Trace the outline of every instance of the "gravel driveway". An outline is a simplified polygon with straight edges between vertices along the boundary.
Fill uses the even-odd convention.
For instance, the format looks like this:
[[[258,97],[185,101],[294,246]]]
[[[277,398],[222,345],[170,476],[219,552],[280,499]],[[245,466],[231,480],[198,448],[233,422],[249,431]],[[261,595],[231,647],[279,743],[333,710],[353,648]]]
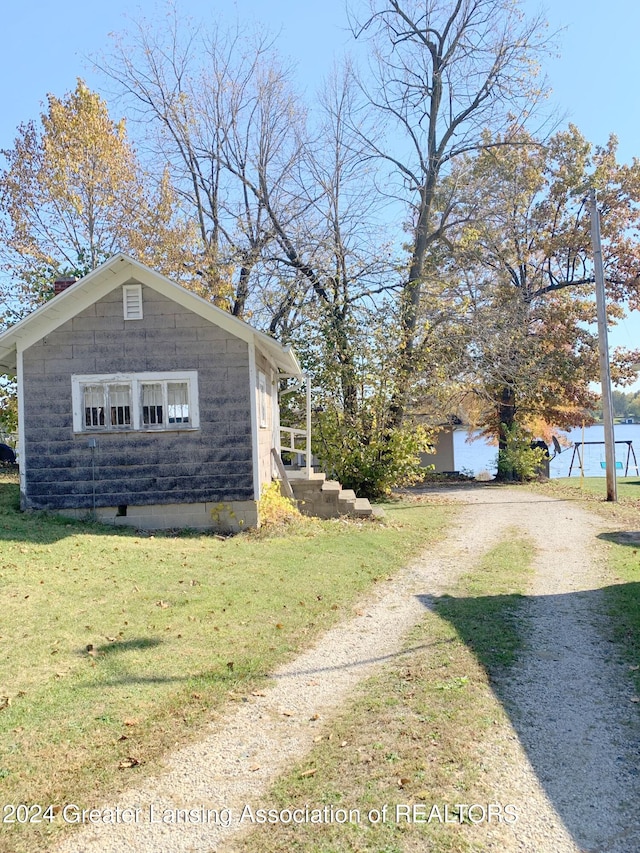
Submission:
[[[63,841],[56,853],[178,853],[216,851],[224,853],[242,828],[237,821],[244,806],[265,807],[265,795],[276,777],[311,749],[313,740],[356,685],[401,649],[405,633],[422,617],[425,597],[441,595],[512,527],[527,533],[536,544],[535,576],[527,603],[528,640],[518,672],[494,685],[495,697],[507,711],[506,721],[483,746],[483,768],[496,802],[517,804],[518,823],[495,832],[488,827],[481,849],[538,853],[592,852],[635,853],[640,850],[640,828],[637,816],[640,803],[640,720],[629,674],[601,633],[604,544],[595,537],[606,528],[602,520],[584,511],[574,502],[547,498],[519,489],[472,487],[442,492],[463,505],[446,539],[390,581],[380,585],[352,619],[327,633],[314,648],[274,674],[271,688],[238,703],[211,725],[207,738],[171,756],[166,774],[146,781],[140,789],[123,792],[118,802],[99,806],[129,810],[130,822],[91,824]],[[212,810],[201,823],[168,824],[149,820],[177,809],[202,808]]]

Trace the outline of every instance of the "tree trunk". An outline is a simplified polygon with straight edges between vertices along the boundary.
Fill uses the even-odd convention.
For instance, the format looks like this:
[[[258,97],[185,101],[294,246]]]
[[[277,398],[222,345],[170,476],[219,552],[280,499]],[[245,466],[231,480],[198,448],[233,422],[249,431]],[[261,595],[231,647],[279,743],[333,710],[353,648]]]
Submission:
[[[498,418],[499,422],[498,429],[498,471],[496,475],[496,480],[503,481],[512,481],[516,478],[513,467],[509,462],[506,454],[509,436],[515,424],[516,408],[515,393],[513,387],[506,384],[501,390],[498,405]]]

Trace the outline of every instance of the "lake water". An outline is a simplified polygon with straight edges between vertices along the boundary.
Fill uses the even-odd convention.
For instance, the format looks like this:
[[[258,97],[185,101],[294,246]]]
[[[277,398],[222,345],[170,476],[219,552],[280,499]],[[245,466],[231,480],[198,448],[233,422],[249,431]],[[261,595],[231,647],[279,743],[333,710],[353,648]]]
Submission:
[[[454,435],[454,455],[455,469],[459,471],[469,471],[476,475],[484,470],[493,476],[496,472],[497,446],[488,444],[484,439],[469,440],[469,433],[465,430],[455,430]],[[582,428],[577,428],[567,433],[560,433],[568,442],[566,449],[562,440],[563,451],[550,461],[550,473],[552,478],[568,476],[574,451],[574,444],[582,441]],[[605,458],[604,444],[586,444],[582,452],[586,476],[605,476],[606,472],[602,466]],[[616,441],[631,441],[633,450],[640,461],[640,424],[615,424],[614,431]],[[584,428],[584,442],[604,442],[604,428],[601,424]],[[616,462],[621,462],[623,466],[622,470],[617,466],[617,476],[624,476],[627,460],[628,444],[616,444]],[[628,472],[628,476],[636,476],[638,473],[631,453]],[[580,476],[580,468],[577,453],[573,463],[572,476]],[[549,449],[553,456],[553,448]]]

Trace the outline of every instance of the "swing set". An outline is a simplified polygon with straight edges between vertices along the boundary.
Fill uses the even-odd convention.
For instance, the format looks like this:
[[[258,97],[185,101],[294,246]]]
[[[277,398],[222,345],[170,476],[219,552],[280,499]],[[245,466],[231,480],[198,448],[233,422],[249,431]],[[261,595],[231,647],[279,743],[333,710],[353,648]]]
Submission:
[[[640,476],[640,472],[632,440],[616,440],[614,445],[627,445],[626,459],[624,463],[620,460],[616,460],[615,465],[616,470],[622,470],[624,467],[624,477],[628,476],[629,467],[635,468],[637,476]],[[584,449],[581,456],[581,449],[588,445],[597,445],[604,446],[605,441],[574,442],[573,448],[573,452],[569,469],[568,476],[571,476],[575,460],[577,455],[579,470],[584,472]],[[600,464],[601,468],[606,470],[606,462],[601,459]],[[631,457],[633,458],[633,464],[630,463]]]

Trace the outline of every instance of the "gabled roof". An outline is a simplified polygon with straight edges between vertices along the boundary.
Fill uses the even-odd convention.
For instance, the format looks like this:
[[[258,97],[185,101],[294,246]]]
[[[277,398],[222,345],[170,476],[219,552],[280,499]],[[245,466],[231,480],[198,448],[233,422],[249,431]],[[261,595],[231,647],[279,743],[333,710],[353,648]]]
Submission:
[[[0,335],[0,371],[13,375],[16,371],[17,351],[25,349],[38,341],[109,293],[113,289],[133,280],[151,288],[242,340],[253,344],[272,359],[282,372],[296,376],[303,374],[294,353],[289,346],[284,346],[269,336],[253,328],[243,321],[218,308],[185,288],[120,252]]]

